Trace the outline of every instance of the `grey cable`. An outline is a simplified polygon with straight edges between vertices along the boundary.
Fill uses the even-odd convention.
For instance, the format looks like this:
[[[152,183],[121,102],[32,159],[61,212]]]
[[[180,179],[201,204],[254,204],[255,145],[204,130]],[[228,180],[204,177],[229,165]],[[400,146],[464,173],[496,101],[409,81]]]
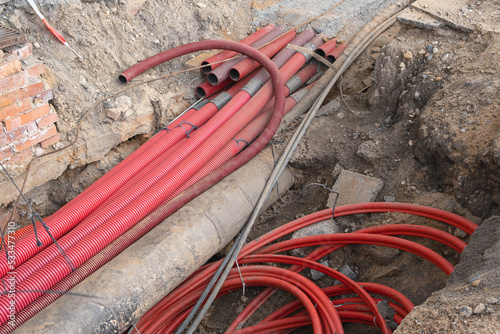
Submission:
[[[231,255],[227,255],[225,260],[230,256],[230,261],[223,261],[228,263],[213,289],[208,285],[204,292],[212,290],[211,294],[187,331],[187,334],[192,334],[196,329],[216,297],[238,257],[241,250],[251,230],[279,177],[284,170],[297,146],[311,122],[317,112],[328,94],[340,76],[376,37],[384,31],[396,21],[397,13],[379,25],[362,40],[350,54],[310,109],[288,143],[286,148],[272,172],[250,217],[230,251]],[[185,327],[176,330],[176,334],[181,334]],[[190,314],[196,312],[196,308],[193,308]],[[214,274],[211,281],[216,279]],[[184,322],[191,318],[187,317]],[[201,305],[202,302],[196,303]]]

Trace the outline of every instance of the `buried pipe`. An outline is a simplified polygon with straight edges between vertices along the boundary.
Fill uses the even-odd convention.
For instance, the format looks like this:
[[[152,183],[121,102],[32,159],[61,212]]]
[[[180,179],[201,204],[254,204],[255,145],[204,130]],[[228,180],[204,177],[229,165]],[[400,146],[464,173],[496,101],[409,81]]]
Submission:
[[[207,76],[208,82],[213,85],[217,85],[222,82],[229,78],[229,70],[236,64],[247,58],[244,56],[242,56],[229,60],[210,72]],[[283,33],[285,27],[279,27],[268,33],[257,41],[251,44],[250,47],[257,49],[266,44],[272,41]]]
[[[337,44],[336,38],[333,38],[318,48],[315,52],[319,55],[324,58],[334,50]]]
[[[232,51],[228,50],[224,50],[208,58],[201,63],[202,66],[201,71],[205,74],[207,74],[219,66],[222,65],[221,61],[225,60],[237,55],[239,53]],[[269,24],[238,42],[247,45],[249,45],[255,42],[262,37],[273,30],[276,26],[273,24]]]
[[[327,54],[326,59],[328,61],[331,63],[335,62],[339,57],[342,52],[346,49],[348,45],[347,43],[343,43],[343,44],[338,45],[334,50]]]

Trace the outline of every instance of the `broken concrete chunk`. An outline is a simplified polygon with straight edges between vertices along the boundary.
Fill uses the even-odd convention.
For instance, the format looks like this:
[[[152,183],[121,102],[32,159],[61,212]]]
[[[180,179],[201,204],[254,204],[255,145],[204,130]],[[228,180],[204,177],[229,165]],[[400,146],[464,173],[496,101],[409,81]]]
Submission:
[[[344,169],[339,176],[332,189],[340,194],[337,202],[337,206],[349,204],[361,203],[374,201],[381,190],[383,186],[383,181],[377,178],[371,177],[361,174],[352,172]],[[327,203],[327,207],[333,207],[333,202],[335,198],[336,194],[331,194]]]
[[[383,152],[379,149],[376,143],[372,140],[368,140],[360,144],[356,153],[359,156],[373,163],[374,163],[383,156]]]
[[[311,269],[310,271],[311,275],[311,279],[315,281],[325,276],[322,272]],[[326,260],[321,262],[319,262],[323,265],[328,266],[328,261]]]
[[[340,233],[342,232],[340,227],[331,220],[329,219],[305,227],[294,232],[291,238],[295,239],[303,237],[318,235],[331,234]],[[302,249],[295,249],[291,251],[292,255],[302,257],[306,256],[308,252],[306,249],[300,248]]]
[[[342,274],[353,280],[356,280],[358,276],[357,275],[351,268],[348,264],[343,264],[345,265],[338,271]],[[335,280],[333,285],[338,285],[343,283],[338,280]]]
[[[441,26],[445,26],[440,20],[436,19],[429,15],[425,13],[415,9],[407,8],[401,12],[397,19],[401,23],[413,26],[424,29],[431,30],[435,30]]]

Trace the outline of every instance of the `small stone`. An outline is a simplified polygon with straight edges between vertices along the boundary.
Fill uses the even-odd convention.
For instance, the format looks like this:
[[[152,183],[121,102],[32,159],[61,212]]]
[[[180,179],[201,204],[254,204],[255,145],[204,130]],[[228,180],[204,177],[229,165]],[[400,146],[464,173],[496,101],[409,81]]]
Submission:
[[[440,76],[437,77],[433,80],[437,81],[441,81],[443,78]]]
[[[409,140],[408,144],[410,145],[408,146],[413,146],[413,144],[414,144],[412,140]]]
[[[404,62],[401,62],[399,65],[399,67],[403,69],[407,67],[406,66]]]
[[[158,39],[156,39],[152,42],[155,44],[160,44],[160,40]]]
[[[342,112],[338,112],[340,113],[337,113],[336,117],[339,119],[341,119],[345,117],[345,114]]]
[[[202,3],[196,3],[196,7],[197,6],[200,8],[205,8],[208,6],[206,4]]]
[[[40,48],[40,44],[38,42],[34,42],[33,45],[34,48],[36,49]]]
[[[427,47],[426,45],[426,50],[427,48],[428,52],[432,52],[432,51],[434,47],[432,45],[428,45]]]
[[[385,196],[383,197],[385,202],[395,202],[396,200],[397,199],[393,196]]]
[[[449,57],[449,54],[448,53],[444,55],[441,59],[442,61],[446,61]]]
[[[472,280],[471,285],[472,287],[476,287],[480,284],[481,280],[482,279],[477,279],[473,281]]]
[[[342,274],[353,280],[356,280],[358,276],[351,268],[349,265],[345,264],[344,264],[339,271]],[[343,283],[339,282],[341,281],[335,280],[333,285],[338,285]]]
[[[421,56],[422,55],[426,54],[426,51],[423,49],[422,49],[418,52]]]
[[[473,312],[472,308],[468,307],[469,306],[465,306],[459,309],[459,315],[463,317],[467,318],[472,316]]]
[[[479,304],[474,308],[473,313],[476,314],[480,314],[486,310],[486,306],[482,303]]]
[[[438,47],[434,47],[432,51],[434,54],[439,52],[439,48]]]
[[[341,233],[342,232],[340,227],[330,219],[329,219],[305,227],[300,229],[296,231],[292,234],[292,239],[295,239],[310,236],[320,235]],[[291,251],[294,256],[305,257],[308,253],[306,249],[302,248],[298,248]]]
[[[428,55],[426,59],[427,61],[431,61],[433,57],[433,55],[431,54],[429,55]]]
[[[420,96],[420,92],[418,91],[416,91],[414,95],[417,100]]]
[[[500,301],[500,299],[493,297],[487,297],[486,299],[486,303],[491,304],[498,304]]]
[[[373,53],[371,56],[371,57],[373,60],[377,60],[380,56],[382,54],[378,53]]]
[[[454,236],[459,237],[457,238],[462,238],[462,239],[466,237],[467,235],[468,234],[464,231],[458,228],[456,228],[454,232]]]
[[[121,114],[121,110],[117,108],[111,108],[106,110],[106,116],[114,120],[117,120],[120,116]]]
[[[407,50],[403,55],[403,58],[406,59],[412,59],[413,57],[413,53],[411,51]]]
[[[105,109],[117,108],[116,107],[116,106],[114,102],[110,100],[107,100],[103,102],[103,105]]]

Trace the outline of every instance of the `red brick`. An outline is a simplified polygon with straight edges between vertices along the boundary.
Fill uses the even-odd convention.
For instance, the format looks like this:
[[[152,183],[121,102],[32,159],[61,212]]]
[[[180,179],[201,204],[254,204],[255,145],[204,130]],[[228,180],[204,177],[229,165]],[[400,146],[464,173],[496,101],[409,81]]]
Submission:
[[[8,146],[0,148],[0,162],[2,162],[7,159],[11,157],[13,153],[13,150],[11,146]]]
[[[23,86],[26,85],[27,80],[26,79],[27,77],[25,72],[21,72],[9,76],[5,78],[0,80],[0,92],[7,92]]]
[[[7,59],[0,63],[0,79],[2,79],[6,77],[16,73],[20,71],[22,66],[21,65],[20,60],[15,57],[8,57]]]
[[[33,48],[33,47],[31,43],[28,43],[18,49],[13,51],[13,55],[14,53],[17,57],[21,59],[29,57],[31,54],[32,56]]]
[[[45,70],[44,64],[40,62],[41,63],[36,64],[26,68],[25,69],[29,76],[33,77],[41,75]]]
[[[42,118],[37,121],[38,128],[41,129],[49,125],[58,121],[58,117],[57,113],[53,112]]]
[[[36,83],[20,89],[18,90],[12,91],[8,93],[0,95],[0,108],[4,107],[15,102],[15,101],[34,96],[41,93],[44,89],[44,85],[41,81]]]
[[[0,147],[2,147],[21,139],[25,137],[27,137],[28,133],[27,128],[23,126],[6,133],[0,134]]]
[[[38,98],[44,102],[46,103],[54,98],[53,97],[52,89],[47,89],[49,90],[46,90],[41,93],[40,94]]]
[[[60,135],[58,134],[54,135],[56,136],[50,137],[50,138],[45,140],[41,142],[41,147],[44,148],[48,147],[49,146],[58,143],[60,139]]]
[[[5,107],[0,109],[0,121],[1,121],[32,109],[32,103],[31,98],[30,98],[19,101],[16,101],[16,102]]]
[[[10,159],[9,160],[9,164],[12,165],[23,164],[32,158],[32,154],[31,150],[27,149],[19,153],[12,155]]]
[[[13,129],[28,123],[29,122],[45,116],[50,113],[50,109],[48,104],[45,104],[37,108],[31,110],[25,113],[20,114],[17,116],[8,119],[4,121],[6,130],[10,131]]]
[[[30,133],[34,133],[39,131],[38,127],[36,123],[36,121],[31,121],[26,124],[27,131]]]
[[[36,135],[32,136],[29,138],[14,143],[15,147],[15,151],[20,152],[43,141],[48,139],[56,135],[57,135],[57,131],[56,126],[52,125],[37,133]]]

